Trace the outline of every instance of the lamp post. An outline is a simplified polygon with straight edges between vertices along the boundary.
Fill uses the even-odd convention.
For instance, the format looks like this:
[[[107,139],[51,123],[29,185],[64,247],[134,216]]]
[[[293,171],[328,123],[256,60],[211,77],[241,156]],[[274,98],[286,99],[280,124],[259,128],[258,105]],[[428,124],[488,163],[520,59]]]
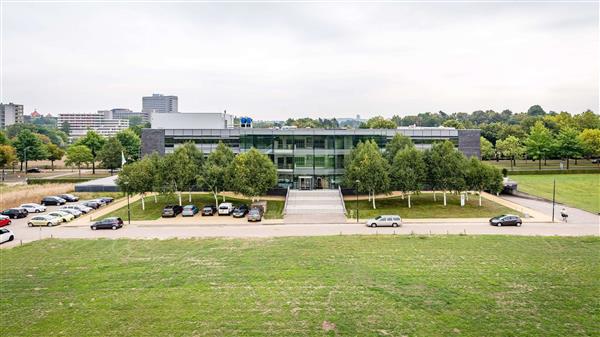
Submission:
[[[555,216],[555,197],[556,185],[556,181],[554,178],[553,183],[553,190],[552,207],[552,222],[554,222]]]
[[[128,223],[130,226],[130,217],[131,219],[130,210],[130,206],[129,191],[129,187],[128,189],[129,182],[127,181],[123,183],[126,187],[127,199],[128,219]]]
[[[25,175],[27,178],[27,150],[32,146],[29,146],[25,147],[23,151],[24,151],[24,155],[25,169]]]
[[[356,215],[357,223],[359,223],[359,215],[358,198],[358,185],[360,182],[360,180],[356,180],[355,182],[355,186],[356,202]]]

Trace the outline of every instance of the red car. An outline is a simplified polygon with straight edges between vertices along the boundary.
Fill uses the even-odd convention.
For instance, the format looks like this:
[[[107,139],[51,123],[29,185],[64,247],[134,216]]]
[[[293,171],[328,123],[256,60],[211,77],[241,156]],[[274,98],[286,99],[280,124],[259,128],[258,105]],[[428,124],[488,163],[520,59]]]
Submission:
[[[6,226],[11,224],[11,220],[10,218],[6,216],[0,215],[0,227]]]

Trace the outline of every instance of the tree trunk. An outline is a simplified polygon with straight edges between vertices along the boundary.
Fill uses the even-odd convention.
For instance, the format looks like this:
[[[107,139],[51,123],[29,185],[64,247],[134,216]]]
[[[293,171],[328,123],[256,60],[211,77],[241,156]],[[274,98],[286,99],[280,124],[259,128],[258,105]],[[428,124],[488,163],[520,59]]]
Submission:
[[[52,160],[51,163],[51,170],[54,171],[54,160]]]
[[[447,206],[446,192],[444,189],[443,194],[443,202],[444,206]]]
[[[81,169],[79,164],[78,169],[78,174],[80,178],[81,176]]]
[[[213,190],[213,194],[215,199],[215,207],[218,207],[218,190],[216,188]]]
[[[409,192],[408,197],[408,208],[411,208],[411,195]]]
[[[481,191],[479,191],[479,205],[481,208],[482,204],[482,200]]]
[[[92,162],[93,175],[94,173],[95,175],[95,157]]]
[[[375,198],[375,192],[373,192],[372,202],[373,208],[374,209],[376,209]]]
[[[371,199],[371,193],[372,192],[368,191],[368,200],[370,203]]]
[[[541,172],[541,163],[542,159],[540,157],[538,160],[539,169]]]
[[[154,202],[157,203],[157,195],[155,192],[154,197]]]
[[[182,200],[181,191],[178,191],[178,195],[179,205],[182,206]]]
[[[544,158],[544,166],[547,166],[547,159],[545,155]]]
[[[188,194],[189,197],[188,200],[190,204],[192,201],[191,190],[191,186]]]
[[[20,161],[20,170],[22,173],[23,169],[23,161]]]
[[[509,159],[511,167],[511,172],[513,169],[513,159],[511,159],[513,158]]]
[[[438,201],[437,200],[436,195],[436,190],[434,190],[433,193],[434,198],[434,202]]]
[[[567,159],[567,170],[569,170],[570,164],[569,166],[570,162],[569,157],[565,158]]]
[[[145,194],[143,193],[142,192],[141,197],[142,210],[145,210],[145,200],[144,202]]]

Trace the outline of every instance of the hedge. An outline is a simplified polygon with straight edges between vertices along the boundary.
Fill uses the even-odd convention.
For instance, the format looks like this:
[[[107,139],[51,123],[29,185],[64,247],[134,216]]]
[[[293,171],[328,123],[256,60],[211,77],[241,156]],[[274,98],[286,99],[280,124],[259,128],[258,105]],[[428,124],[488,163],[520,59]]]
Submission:
[[[49,184],[58,183],[77,183],[84,182],[95,179],[96,178],[57,178],[49,179],[35,178],[31,178],[26,180],[29,185]]]

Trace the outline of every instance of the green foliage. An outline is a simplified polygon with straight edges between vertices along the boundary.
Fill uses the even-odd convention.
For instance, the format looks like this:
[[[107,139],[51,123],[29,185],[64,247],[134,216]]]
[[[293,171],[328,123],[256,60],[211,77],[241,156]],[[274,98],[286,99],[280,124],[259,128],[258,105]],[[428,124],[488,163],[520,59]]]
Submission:
[[[233,179],[232,168],[235,156],[233,152],[228,146],[221,142],[220,141],[216,148],[208,157],[202,168],[202,172],[196,178],[199,185],[211,191],[215,198],[215,204],[218,204],[217,195],[219,191],[223,191],[231,188]]]
[[[62,123],[61,124],[60,130],[66,134],[69,135],[71,130],[71,127],[69,122],[66,121]]]
[[[121,167],[122,161],[122,155],[125,149],[124,148],[116,137],[109,137],[98,153],[97,158],[101,163],[103,168],[110,169],[111,173],[114,169]]]
[[[372,139],[365,142],[359,142],[355,148],[351,152],[348,158],[345,166],[344,183],[347,187],[352,187],[357,186],[359,193],[369,193],[374,195],[382,193],[388,193],[391,189],[391,183],[389,174],[390,168],[389,164],[382,155],[376,143]],[[373,196],[373,208],[376,208],[375,199]]]
[[[17,161],[17,156],[15,148],[13,146],[6,144],[0,144],[0,167],[4,169],[5,167],[14,165]]]
[[[75,145],[83,145],[87,147],[90,151],[92,155],[93,159],[91,162],[92,164],[93,174],[95,174],[95,164],[99,152],[102,148],[106,140],[100,135],[96,132],[92,130],[89,130],[84,137],[81,138],[76,141]]]
[[[140,160],[132,163],[128,163],[123,166],[118,178],[117,183],[122,191],[128,193],[133,194],[137,193],[142,194],[152,191],[155,179],[156,172],[153,169],[153,159],[149,156],[148,156]]]
[[[144,123],[143,120],[144,119],[140,116],[133,116],[129,118],[129,123],[130,127],[133,127],[141,125]]]
[[[364,127],[370,129],[396,129],[397,127],[396,123],[393,121],[385,118],[381,116],[377,116],[372,118],[371,118],[365,123]]]
[[[575,123],[577,124],[579,130],[590,129],[600,129],[600,115],[594,114],[590,109],[580,114],[574,116]]]
[[[428,179],[429,186],[435,190],[448,191],[464,191],[466,188],[465,176],[467,160],[464,155],[455,149],[453,144],[448,140],[443,142],[434,144],[430,150],[426,151],[425,158],[428,170]]]
[[[455,119],[449,119],[445,121],[441,124],[445,127],[451,127],[457,129],[465,129],[465,127],[462,122],[459,121]]]
[[[385,145],[385,157],[389,163],[393,163],[395,157],[398,152],[405,149],[405,147],[415,147],[410,137],[405,136],[401,134],[397,134]]]
[[[526,152],[530,157],[539,161],[539,167],[541,170],[541,160],[546,157],[552,149],[553,143],[552,136],[550,132],[544,125],[541,121],[537,121],[532,128],[528,137],[524,142],[526,148]]]
[[[330,129],[339,127],[339,123],[335,118],[331,119],[324,119],[320,118],[316,119],[308,118],[302,118],[296,119],[288,118],[285,123],[286,126],[295,126],[299,128],[317,128]],[[255,123],[255,127],[265,127],[270,126],[263,122],[258,121]],[[270,125],[274,127],[274,124]]]
[[[567,159],[567,169],[569,169],[569,158],[577,158],[581,156],[583,151],[582,146],[578,138],[579,132],[575,129],[571,127],[564,127],[559,133],[556,139],[556,146],[558,155],[562,157]]]
[[[493,146],[491,142],[489,142],[486,138],[482,137],[480,137],[480,147],[481,155],[482,159],[487,160],[491,159],[495,156],[495,151]]]
[[[585,156],[590,157],[600,157],[600,129],[584,129],[578,136],[579,141],[582,147],[582,151]]]
[[[533,105],[528,109],[527,114],[531,116],[542,116],[546,114],[546,112],[538,105]]]
[[[139,136],[133,131],[129,129],[120,131],[116,135],[116,137],[120,143],[123,147],[125,156],[127,162],[132,162],[138,160],[140,155],[141,145],[141,141]]]
[[[525,150],[521,144],[520,140],[516,137],[510,136],[505,139],[498,140],[496,144],[496,151],[503,156],[512,160],[511,165],[515,164],[515,160],[521,158]]]
[[[0,145],[7,145],[11,142],[10,141],[6,135],[6,133],[4,131],[0,130]]]
[[[418,150],[414,146],[412,147],[407,146],[402,150],[397,152],[391,167],[391,183],[393,188],[404,193],[419,193],[422,189],[427,177],[427,168],[423,156],[423,152]]]
[[[68,166],[77,166],[80,176],[81,172],[81,165],[91,163],[94,159],[91,150],[87,146],[83,145],[71,145],[67,150],[65,164]]]
[[[51,143],[46,145],[46,150],[48,154],[47,159],[51,161],[52,166],[52,170],[54,170],[54,161],[59,160],[61,160],[65,154],[65,151],[56,145]]]
[[[267,155],[263,154],[254,148],[252,148],[248,151],[240,154],[235,157],[232,166],[232,174],[234,178],[232,184],[232,190],[246,196],[254,198],[265,194],[271,188],[277,184],[277,172],[274,165]]]
[[[16,150],[19,161],[24,162],[26,156],[27,161],[34,160],[40,160],[45,159],[47,155],[45,147],[41,140],[33,133],[28,129],[24,129],[19,132],[13,144]]]

